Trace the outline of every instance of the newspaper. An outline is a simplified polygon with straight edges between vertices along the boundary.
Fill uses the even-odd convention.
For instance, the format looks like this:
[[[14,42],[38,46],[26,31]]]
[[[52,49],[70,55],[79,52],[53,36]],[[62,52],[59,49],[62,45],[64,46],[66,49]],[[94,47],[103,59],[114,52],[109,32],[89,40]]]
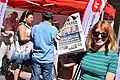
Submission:
[[[58,53],[59,55],[66,54],[74,53],[82,51],[85,51],[86,50],[85,45],[85,36],[83,34],[83,30],[81,24],[80,17],[79,13],[74,13],[76,14],[73,14],[67,18],[67,19],[64,25],[60,30],[62,37],[61,35],[61,40],[60,40],[56,43],[59,43],[57,45]]]

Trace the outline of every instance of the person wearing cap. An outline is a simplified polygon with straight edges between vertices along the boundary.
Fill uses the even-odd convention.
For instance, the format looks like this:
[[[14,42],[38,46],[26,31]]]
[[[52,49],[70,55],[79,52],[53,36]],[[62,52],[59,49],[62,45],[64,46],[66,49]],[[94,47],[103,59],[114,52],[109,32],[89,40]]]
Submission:
[[[31,69],[32,73],[31,74],[31,79],[29,80],[52,80],[52,70],[54,59],[54,40],[55,38],[59,39],[61,38],[57,35],[58,31],[57,29],[53,27],[51,23],[53,19],[53,16],[51,12],[43,12],[42,15],[43,18],[43,22],[41,22],[38,24],[33,26],[31,33],[31,36],[30,36],[32,43],[33,41],[33,46],[32,61]],[[41,74],[42,78],[40,76]]]

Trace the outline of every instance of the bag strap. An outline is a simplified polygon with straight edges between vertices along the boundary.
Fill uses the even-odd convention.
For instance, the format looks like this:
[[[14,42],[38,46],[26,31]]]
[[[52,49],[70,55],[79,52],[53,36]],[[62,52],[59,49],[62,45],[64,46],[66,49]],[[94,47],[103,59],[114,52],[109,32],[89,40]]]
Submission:
[[[74,74],[72,78],[72,80],[77,80],[78,76],[80,76],[81,70],[81,63],[76,65],[78,66],[77,67]]]

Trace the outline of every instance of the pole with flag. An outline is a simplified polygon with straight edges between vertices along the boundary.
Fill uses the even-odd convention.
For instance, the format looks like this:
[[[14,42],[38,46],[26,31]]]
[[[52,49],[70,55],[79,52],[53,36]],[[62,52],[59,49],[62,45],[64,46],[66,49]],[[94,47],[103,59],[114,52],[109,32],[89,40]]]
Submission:
[[[90,0],[85,11],[82,23],[83,28],[85,36],[87,37],[89,30],[91,30],[91,29],[95,23],[99,21],[100,15],[102,12],[107,2],[107,0]]]

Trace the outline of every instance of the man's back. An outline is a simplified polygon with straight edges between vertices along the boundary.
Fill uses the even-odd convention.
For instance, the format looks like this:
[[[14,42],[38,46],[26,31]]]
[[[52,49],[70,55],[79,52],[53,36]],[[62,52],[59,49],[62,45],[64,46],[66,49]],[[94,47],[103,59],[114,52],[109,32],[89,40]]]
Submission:
[[[41,61],[44,62],[53,62],[53,57],[52,59],[54,52],[54,43],[53,39],[55,38],[58,31],[53,27],[52,27],[51,23],[47,22],[42,22],[39,24],[34,26],[32,30],[31,37],[32,35],[32,40],[34,44],[34,48],[35,50],[39,50],[40,52],[40,54],[37,53],[37,56],[34,52],[33,55],[33,57],[39,57],[40,61],[41,63]]]

